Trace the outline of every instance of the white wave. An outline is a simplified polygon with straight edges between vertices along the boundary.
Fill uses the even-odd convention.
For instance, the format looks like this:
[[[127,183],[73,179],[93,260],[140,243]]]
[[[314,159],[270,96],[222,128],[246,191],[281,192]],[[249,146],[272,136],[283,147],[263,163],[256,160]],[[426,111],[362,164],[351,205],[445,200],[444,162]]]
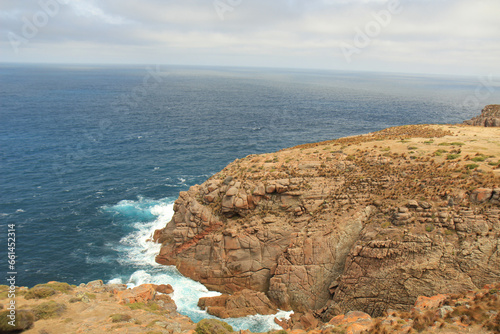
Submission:
[[[174,266],[165,266],[155,263],[155,257],[159,252],[162,245],[151,242],[152,237],[155,230],[163,228],[171,219],[174,213],[173,208],[173,201],[168,199],[156,200],[150,200],[140,197],[136,201],[124,200],[113,206],[102,208],[106,211],[122,215],[128,218],[137,218],[141,221],[129,223],[134,230],[121,239],[119,245],[115,248],[120,254],[119,262],[124,266],[129,266],[140,269],[135,270],[129,277],[116,277],[107,282],[111,284],[116,283],[125,284],[130,288],[148,283],[157,284],[170,284],[174,290],[172,298],[175,302],[180,313],[190,317],[195,323],[204,318],[215,318],[197,306],[199,298],[218,296],[219,292],[210,291],[200,283],[182,276]],[[249,329],[255,332],[263,332],[282,328],[274,322],[274,317],[283,318],[288,318],[292,312],[285,312],[281,311],[275,315],[257,315],[234,319],[223,319],[228,323],[232,325],[235,330],[242,330]],[[146,217],[151,217],[151,221],[143,221]],[[184,178],[178,180],[185,182]]]

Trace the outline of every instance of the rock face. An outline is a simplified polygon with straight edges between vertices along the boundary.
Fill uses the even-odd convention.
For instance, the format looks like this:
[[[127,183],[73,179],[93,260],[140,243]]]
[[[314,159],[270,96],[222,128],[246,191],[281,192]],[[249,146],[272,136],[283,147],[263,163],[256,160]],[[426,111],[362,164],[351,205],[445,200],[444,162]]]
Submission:
[[[234,293],[247,289],[264,293],[280,309],[307,313],[300,322],[312,324],[311,316],[326,322],[340,313],[359,310],[377,317],[389,308],[402,311],[410,310],[419,295],[428,296],[438,293],[460,292],[500,280],[500,236],[499,179],[486,160],[478,162],[482,170],[470,170],[467,158],[476,156],[475,145],[488,141],[491,135],[471,137],[470,142],[457,144],[456,135],[468,130],[441,126],[402,126],[363,136],[351,137],[323,143],[305,145],[266,155],[253,155],[234,162],[202,184],[181,193],[174,206],[175,215],[164,229],[155,232],[154,239],[163,245],[156,259],[161,264],[175,265],[182,274],[199,281],[211,289],[226,293]],[[496,145],[488,155],[500,156],[500,150]],[[441,155],[443,151],[450,153],[451,157]],[[464,155],[464,160],[453,160]]]
[[[237,318],[251,315],[260,314],[264,315],[275,314],[278,310],[277,308],[263,292],[258,292],[246,289],[231,295],[224,295],[213,297],[205,297],[199,299],[198,306],[203,309],[206,309],[209,314],[225,319],[226,318]]]
[[[476,126],[493,127],[500,127],[500,105],[487,105],[482,111],[481,115],[473,118],[470,120],[464,122],[464,124]]]

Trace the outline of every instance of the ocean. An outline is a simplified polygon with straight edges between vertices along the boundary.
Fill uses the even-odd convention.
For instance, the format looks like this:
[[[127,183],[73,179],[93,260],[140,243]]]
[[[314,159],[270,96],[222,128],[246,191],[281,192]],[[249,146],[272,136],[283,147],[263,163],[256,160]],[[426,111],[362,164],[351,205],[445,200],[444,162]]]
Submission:
[[[487,84],[488,77],[455,77],[311,70],[160,66],[127,66],[22,65],[4,64],[0,66],[0,212],[3,240],[0,255],[7,274],[7,224],[15,224],[17,285],[29,286],[53,280],[77,284],[97,279],[107,282],[120,282],[133,286],[149,282],[170,284],[175,288],[174,298],[181,312],[196,321],[209,316],[195,305],[200,296],[218,295],[199,284],[180,275],[175,268],[157,265],[153,260],[160,247],[147,241],[154,230],[165,226],[173,213],[173,203],[179,192],[201,183],[235,159],[301,144],[365,133],[403,124],[459,123],[478,114],[484,105],[500,102],[500,84]],[[237,329],[266,331],[276,327],[269,315],[228,320]]]

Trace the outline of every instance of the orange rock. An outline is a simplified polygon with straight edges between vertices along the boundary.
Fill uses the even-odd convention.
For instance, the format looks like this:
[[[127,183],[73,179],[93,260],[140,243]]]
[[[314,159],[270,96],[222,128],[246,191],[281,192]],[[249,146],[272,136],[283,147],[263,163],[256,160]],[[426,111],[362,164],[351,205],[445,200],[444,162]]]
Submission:
[[[308,330],[307,334],[321,334],[322,332],[321,330],[317,329],[309,331]]]
[[[346,328],[346,334],[359,334],[364,333],[369,330],[371,326],[371,322],[368,324],[364,324],[354,323],[350,325]]]
[[[492,189],[482,188],[478,188],[473,191],[471,195],[471,201],[475,203],[481,203],[489,201],[492,196],[493,192],[493,190]]]
[[[360,320],[370,321],[371,323],[372,319],[371,316],[366,313],[358,311],[352,311],[348,313],[347,313],[343,321],[344,324],[352,323],[356,322],[360,322]]]
[[[416,302],[415,303],[414,309],[418,311],[430,310],[431,309],[436,309],[441,306],[444,301],[445,301],[447,297],[448,296],[443,294],[439,294],[431,297],[420,296],[418,297]]]
[[[163,284],[159,285],[154,285],[154,287],[156,291],[157,292],[165,294],[170,294],[174,292],[174,290],[170,284]]]
[[[334,317],[328,322],[329,324],[337,326],[342,324],[345,317],[344,314],[342,314]]]
[[[293,330],[288,333],[290,334],[303,334],[307,333],[306,331],[299,329],[295,329],[297,330]]]
[[[156,292],[153,284],[144,284],[137,287],[118,292],[117,296],[120,304],[134,303],[139,302],[146,302],[154,298]]]

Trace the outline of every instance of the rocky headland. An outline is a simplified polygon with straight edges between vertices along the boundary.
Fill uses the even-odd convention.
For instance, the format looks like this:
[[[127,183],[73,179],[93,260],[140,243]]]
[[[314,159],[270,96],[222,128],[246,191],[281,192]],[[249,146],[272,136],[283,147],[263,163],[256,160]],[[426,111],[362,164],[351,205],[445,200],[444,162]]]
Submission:
[[[462,293],[479,289],[485,285],[500,281],[500,181],[500,129],[459,125],[410,125],[392,128],[370,134],[299,146],[269,154],[253,155],[236,160],[202,184],[181,193],[175,204],[173,218],[164,229],[156,231],[154,240],[163,244],[156,261],[162,264],[175,265],[182,274],[225,294],[240,294],[244,291],[262,292],[267,299],[261,303],[271,309],[294,310],[296,314],[324,323],[341,314],[359,310],[377,318],[388,311],[409,312],[419,296],[431,296],[440,293]],[[202,301],[208,310],[220,315],[229,296],[222,301]],[[255,313],[255,307],[246,307],[240,315]]]
[[[303,145],[268,154],[252,155],[236,160],[202,184],[181,193],[175,203],[173,218],[164,228],[155,232],[153,240],[163,245],[155,261],[165,265],[175,265],[182,274],[204,284],[210,289],[222,292],[222,296],[200,299],[198,305],[219,318],[239,317],[251,314],[274,314],[278,309],[295,311],[289,320],[275,319],[289,333],[401,333],[406,332],[473,333],[500,333],[500,199],[500,128],[490,127],[492,114],[498,115],[500,106],[486,106],[481,119],[474,119],[472,123],[482,126],[458,125],[412,125],[396,127],[365,135]],[[143,285],[131,290],[122,285],[104,285],[98,281],[76,287],[53,282],[29,289],[21,287],[18,292],[26,333],[229,333],[233,330],[221,321],[205,321],[195,324],[177,312],[169,286]],[[0,303],[8,304],[3,287],[0,291]],[[46,315],[42,308],[49,308],[52,315]]]
[[[500,105],[487,105],[482,111],[481,115],[478,116],[464,122],[464,124],[477,126],[492,127],[500,127]]]

